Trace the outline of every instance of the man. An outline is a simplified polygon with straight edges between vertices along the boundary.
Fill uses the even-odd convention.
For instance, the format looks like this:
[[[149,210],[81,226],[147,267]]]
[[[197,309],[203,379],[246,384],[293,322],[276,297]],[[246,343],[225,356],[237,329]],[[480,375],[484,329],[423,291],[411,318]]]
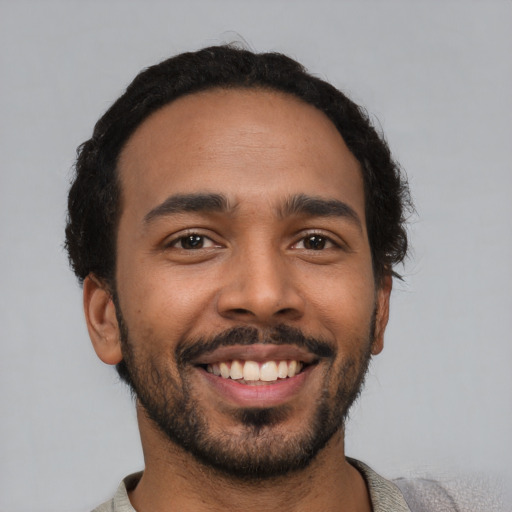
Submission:
[[[127,477],[112,500],[96,509],[100,512],[253,510],[326,511],[407,511],[423,499],[404,481],[400,488],[344,454],[344,420],[360,390],[371,358],[382,350],[395,265],[405,258],[408,243],[403,223],[410,205],[407,185],[382,138],[374,131],[363,111],[332,86],[308,74],[299,64],[280,54],[258,54],[222,45],[178,56],[143,71],[97,123],[92,138],[81,146],[70,193],[66,244],[74,271],[83,284],[84,308],[90,336],[99,359],[115,366],[134,394],[145,461],[145,472]],[[439,502],[449,501],[442,490],[432,486]]]

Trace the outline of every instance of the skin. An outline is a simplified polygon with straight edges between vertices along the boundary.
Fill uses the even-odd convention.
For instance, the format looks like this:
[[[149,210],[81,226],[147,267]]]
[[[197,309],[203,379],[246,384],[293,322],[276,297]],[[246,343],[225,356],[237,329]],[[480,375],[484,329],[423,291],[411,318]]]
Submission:
[[[364,341],[372,338],[371,352],[376,355],[382,350],[389,309],[390,275],[375,284],[365,218],[364,192],[360,167],[332,123],[322,112],[285,94],[258,90],[214,90],[183,97],[156,112],[142,123],[123,149],[119,164],[123,208],[119,224],[116,277],[118,301],[138,360],[158,359],[161,370],[177,375],[172,352],[179,340],[213,335],[236,326],[252,326],[264,329],[281,323],[299,328],[307,335],[323,338],[337,349],[335,361],[318,363],[298,391],[285,400],[289,412],[269,433],[280,437],[298,433],[311,418],[323,386],[334,392],[336,381],[332,370],[350,358],[360,364]],[[309,466],[299,472],[260,482],[238,482],[204,465],[165,437],[138,403],[138,418],[146,465],[144,476],[129,496],[137,511],[211,510],[330,510],[371,511],[368,492],[360,473],[345,460],[342,428],[337,432]],[[112,291],[92,274],[84,282],[84,306],[89,332],[98,356],[108,364],[117,364],[123,356]],[[192,394],[208,419],[212,436],[224,432],[242,440],[243,428],[230,413],[235,407],[196,370],[191,369]],[[198,193],[223,194],[230,208],[225,211],[162,213],[157,208],[173,195]],[[288,199],[301,194],[346,204],[356,215],[315,215],[305,212],[285,212]],[[193,233],[205,236],[203,247],[196,251],[183,246],[183,237]],[[303,241],[310,235],[322,236],[326,244],[316,251]],[[372,315],[376,313],[374,334],[369,332]]]

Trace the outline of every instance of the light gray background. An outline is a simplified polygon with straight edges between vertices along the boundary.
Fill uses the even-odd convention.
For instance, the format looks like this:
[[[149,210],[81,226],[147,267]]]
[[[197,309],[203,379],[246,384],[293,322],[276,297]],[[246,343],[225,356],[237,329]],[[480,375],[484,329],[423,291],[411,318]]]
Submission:
[[[409,175],[419,214],[410,227],[415,252],[405,268],[406,282],[395,286],[386,350],[374,361],[364,394],[354,410],[348,429],[347,451],[389,477],[410,474],[450,475],[484,473],[510,480],[512,473],[512,336],[512,199],[512,98],[512,1],[435,2],[419,1],[228,1],[18,1],[0,1],[0,181],[1,348],[0,369],[0,512],[86,511],[111,495],[122,477],[143,466],[132,402],[112,369],[97,361],[87,337],[81,309],[81,292],[67,266],[62,246],[67,187],[76,146],[89,137],[94,123],[141,68],[181,51],[237,39],[236,31],[256,50],[280,50],[300,60],[313,72],[340,86],[378,118],[396,155]]]

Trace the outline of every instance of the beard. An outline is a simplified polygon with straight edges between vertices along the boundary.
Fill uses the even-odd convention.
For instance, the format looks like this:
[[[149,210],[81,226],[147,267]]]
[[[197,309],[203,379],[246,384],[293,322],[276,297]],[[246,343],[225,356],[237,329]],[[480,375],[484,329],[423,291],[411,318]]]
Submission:
[[[375,311],[372,317],[366,339],[358,340],[359,352],[354,358],[346,358],[334,366],[337,348],[322,340],[306,336],[298,329],[283,325],[265,330],[249,327],[236,327],[210,338],[179,341],[174,351],[177,372],[171,371],[165,354],[146,355],[136,351],[135,347],[151,346],[151,340],[132,340],[117,301],[115,301],[122,345],[123,359],[117,366],[118,374],[128,385],[148,417],[170,442],[182,448],[202,464],[238,480],[252,481],[278,477],[306,468],[334,435],[343,428],[349,409],[360,394],[370,361],[375,327]],[[225,411],[238,426],[236,434],[215,427],[208,418],[199,400],[194,397],[192,386],[196,369],[189,361],[221,346],[248,345],[256,343],[290,344],[290,342],[309,351],[328,362],[321,393],[312,408],[309,420],[300,425],[300,430],[295,432],[287,431],[282,424],[292,412],[288,405],[265,408],[238,408]],[[335,387],[329,384],[334,379]]]

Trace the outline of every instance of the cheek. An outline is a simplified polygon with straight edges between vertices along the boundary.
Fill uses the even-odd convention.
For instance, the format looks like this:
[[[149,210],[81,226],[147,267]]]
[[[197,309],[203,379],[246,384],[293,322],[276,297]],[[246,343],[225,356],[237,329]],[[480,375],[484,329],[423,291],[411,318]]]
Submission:
[[[205,278],[201,272],[179,272],[167,265],[149,265],[142,260],[131,265],[120,265],[118,269],[118,290],[120,305],[128,327],[132,335],[147,336],[151,330],[153,339],[161,338],[170,341],[188,334],[192,331],[199,318],[210,319],[215,290],[212,284],[214,280]]]
[[[323,280],[323,285],[316,288],[316,293],[310,295],[310,301],[313,307],[318,313],[321,326],[338,340],[342,340],[346,343],[357,343],[368,336],[368,331],[375,308],[375,289],[371,272],[367,273],[351,272],[339,272],[328,279]]]

